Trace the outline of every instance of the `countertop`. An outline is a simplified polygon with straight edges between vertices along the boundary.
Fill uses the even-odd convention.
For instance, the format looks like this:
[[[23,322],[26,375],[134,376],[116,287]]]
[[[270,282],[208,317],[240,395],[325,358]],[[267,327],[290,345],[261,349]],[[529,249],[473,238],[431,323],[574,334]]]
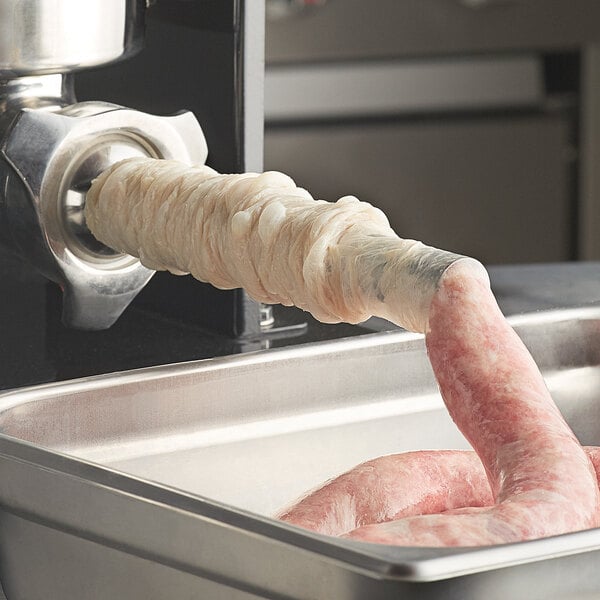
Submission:
[[[131,306],[110,330],[98,332],[83,332],[66,329],[60,322],[60,291],[18,260],[2,256],[0,262],[4,293],[1,298],[0,327],[3,342],[0,351],[0,390],[154,365],[199,359],[286,345],[304,343],[362,334],[394,327],[385,321],[374,319],[360,326],[320,324],[305,313],[292,309],[278,309],[277,317],[294,321],[306,321],[307,327],[288,336],[235,340],[157,316]],[[600,262],[501,266],[489,266],[492,287],[506,316],[530,311],[586,305],[600,302]]]

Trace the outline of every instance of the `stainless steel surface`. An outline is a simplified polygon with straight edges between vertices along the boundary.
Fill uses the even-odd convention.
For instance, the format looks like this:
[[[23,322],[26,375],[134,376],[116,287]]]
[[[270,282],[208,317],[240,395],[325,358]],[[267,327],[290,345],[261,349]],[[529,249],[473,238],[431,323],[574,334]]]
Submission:
[[[314,10],[319,7],[325,4],[328,0],[266,0],[266,14],[267,18],[274,19],[296,17],[300,15],[304,15],[308,11]]]
[[[27,258],[50,279],[60,284],[64,292],[63,317],[64,324],[83,329],[103,329],[111,326],[153,274],[136,260],[108,249],[94,239],[85,225],[83,214],[86,192],[92,180],[113,163],[123,158],[140,155],[161,158],[176,158],[185,162],[204,162],[207,152],[205,140],[197,122],[190,112],[168,118],[156,117],[99,101],[75,104],[72,77],[60,73],[107,63],[130,54],[142,46],[144,3],[137,0],[27,0],[0,0],[0,128],[0,176],[2,183],[2,242],[12,250]]]
[[[0,80],[0,112],[5,115],[14,111],[25,108],[34,109],[41,108],[45,110],[58,109],[67,104],[74,101],[74,93],[72,89],[72,78],[67,75],[55,74],[56,75],[28,76],[14,79]]]
[[[578,185],[580,190],[579,225],[580,232],[578,237],[579,255],[582,260],[598,260],[600,256],[600,237],[598,233],[600,229],[600,172],[597,167],[600,156],[600,44],[596,43],[586,47],[582,56],[581,92],[582,98],[579,131],[581,142]]]
[[[185,104],[201,115],[212,141],[211,166],[228,173],[262,169],[264,40],[264,0],[217,2],[199,8],[196,2],[175,3],[134,0],[0,0],[0,214],[0,240],[10,250],[25,258],[64,290],[63,322],[69,326],[92,330],[110,327],[152,274],[131,258],[117,254],[94,241],[83,221],[83,205],[90,180],[117,159],[140,154],[200,163],[206,159],[206,142],[191,113],[179,114],[169,121],[122,108],[121,104],[147,108],[148,113],[174,114]],[[221,291],[218,300],[201,300],[214,292],[198,292],[200,284],[182,278],[176,283],[165,274],[143,298],[153,311],[236,337],[260,334],[259,307],[240,291]],[[148,11],[148,46],[140,56],[91,73],[78,73],[78,88],[93,104],[75,104],[72,72],[123,58],[141,47],[146,7]],[[174,307],[173,298],[195,297],[188,308]],[[185,56],[200,57],[194,64],[192,78]],[[116,99],[118,106],[95,102],[96,98]]]
[[[131,257],[116,253],[98,243],[88,231],[83,218],[85,194],[92,180],[113,163],[123,158],[140,155],[161,158],[174,158],[189,163],[203,163],[207,155],[206,143],[198,122],[190,112],[184,112],[172,117],[159,117],[102,102],[87,102],[65,106],[58,110],[20,110],[7,113],[12,118],[5,130],[0,163],[2,185],[4,226],[16,249],[33,263],[50,279],[59,283],[64,291],[63,321],[70,326],[86,329],[104,329],[113,323],[154,273]]]
[[[102,102],[75,103],[72,75],[66,72],[107,63],[126,56],[141,48],[145,3],[138,0],[0,0],[0,200],[0,237],[4,245],[30,261],[47,277],[60,285],[63,291],[63,323],[73,327],[92,330],[104,329],[112,325],[153,274],[135,259],[108,249],[93,238],[84,221],[85,194],[92,180],[117,160],[132,156],[147,156],[178,159],[190,163],[203,163],[207,155],[206,142],[195,117],[189,112],[170,117],[158,117]]]
[[[406,58],[488,52],[534,50],[570,50],[600,39],[600,4],[595,0],[497,0],[480,2],[478,9],[468,7],[457,0],[377,0],[377,9],[372,3],[361,0],[333,0],[312,11],[302,14],[300,18],[283,18],[269,21],[267,26],[266,53],[267,64],[294,64],[312,62]]]
[[[21,76],[65,72],[108,63],[128,55],[140,49],[143,42],[143,10],[138,0],[17,0],[0,0],[0,78],[9,78]]]
[[[334,63],[303,65],[268,69],[265,79],[265,119],[269,122],[309,119],[363,117],[450,112],[541,107],[544,97],[543,67],[541,57],[531,55],[419,60],[392,60],[349,63]]]
[[[308,346],[143,370],[10,392],[0,397],[0,506],[0,571],[8,598],[47,599],[188,597],[357,599],[361,598],[478,599],[565,599],[600,593],[600,529],[524,543],[476,549],[424,549],[363,544],[311,534],[272,520],[269,515],[308,489],[360,461],[386,453],[419,448],[462,448],[466,443],[442,407],[420,337],[398,331]],[[543,371],[551,392],[583,444],[600,444],[600,308],[534,314],[512,321]]]

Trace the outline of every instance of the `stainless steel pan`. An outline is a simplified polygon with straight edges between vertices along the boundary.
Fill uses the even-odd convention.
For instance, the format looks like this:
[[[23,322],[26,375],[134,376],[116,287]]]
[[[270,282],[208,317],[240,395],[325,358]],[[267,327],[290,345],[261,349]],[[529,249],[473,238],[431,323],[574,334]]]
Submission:
[[[15,391],[0,395],[0,574],[8,599],[51,600],[189,598],[368,599],[572,599],[600,595],[600,529],[535,541],[487,548],[425,549],[364,544],[317,535],[274,521],[270,515],[306,490],[365,459],[387,453],[420,448],[464,448],[467,443],[446,414],[429,367],[422,338],[404,332],[390,332],[305,346],[140,370]],[[600,444],[600,309],[591,308],[529,315],[512,321],[544,373],[551,392],[583,444]]]

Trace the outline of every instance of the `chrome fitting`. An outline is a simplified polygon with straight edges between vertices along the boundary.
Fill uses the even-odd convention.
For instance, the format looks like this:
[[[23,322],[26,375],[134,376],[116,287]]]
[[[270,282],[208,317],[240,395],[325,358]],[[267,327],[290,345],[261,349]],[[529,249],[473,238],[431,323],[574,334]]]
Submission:
[[[117,161],[134,156],[174,159],[191,164],[202,164],[206,161],[207,147],[203,133],[195,117],[189,111],[168,117],[155,116],[104,102],[82,102],[51,110],[25,108],[4,114],[5,124],[0,152],[0,207],[4,236],[10,236],[10,245],[37,267],[45,276],[59,284],[63,291],[63,322],[68,326],[91,330],[105,329],[111,326],[154,273],[140,264],[136,258],[116,252],[97,241],[87,229],[84,218],[85,195],[93,179]]]

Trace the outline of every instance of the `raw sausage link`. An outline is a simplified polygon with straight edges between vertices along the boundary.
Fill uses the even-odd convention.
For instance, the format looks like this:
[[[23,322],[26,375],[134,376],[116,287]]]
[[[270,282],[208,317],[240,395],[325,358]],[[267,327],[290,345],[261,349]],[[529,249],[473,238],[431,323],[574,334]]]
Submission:
[[[418,516],[361,527],[347,535],[355,539],[397,545],[462,546],[498,544],[538,538],[594,527],[599,523],[599,492],[595,473],[589,460],[552,400],[537,367],[521,341],[503,317],[485,279],[467,263],[459,262],[448,268],[432,301],[426,344],[442,395],[451,416],[478,454],[484,466],[496,504],[490,508],[472,507],[453,509],[442,514]]]
[[[327,535],[340,536],[365,525],[387,522],[411,516],[444,512],[455,508],[491,506],[494,501],[484,468],[475,452],[462,450],[430,450],[408,452],[380,457],[368,461],[335,478],[279,514],[278,518],[288,523]],[[600,447],[584,447],[598,476],[600,479]]]

